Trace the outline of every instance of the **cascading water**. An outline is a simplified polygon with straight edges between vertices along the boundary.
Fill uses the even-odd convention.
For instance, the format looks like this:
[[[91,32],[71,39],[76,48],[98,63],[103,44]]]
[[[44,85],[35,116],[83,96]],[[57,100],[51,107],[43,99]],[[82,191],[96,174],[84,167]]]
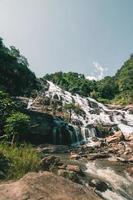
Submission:
[[[108,167],[109,163],[102,163],[105,161],[95,161],[93,162],[88,162],[87,166],[86,166],[87,168],[86,172],[92,177],[100,180],[105,182],[108,186],[108,187],[109,188],[104,191],[99,192],[104,199],[109,200],[132,200],[133,194],[133,189],[132,191],[133,185],[133,178],[132,180],[128,178],[127,174],[125,172],[118,169],[116,170],[114,166]]]
[[[70,104],[72,103],[79,106],[80,108],[80,113],[77,114],[74,110],[72,110],[71,115],[71,121],[73,122],[77,121],[77,125],[76,125],[72,123],[69,125],[72,126],[73,131],[67,127],[64,127],[64,129],[67,129],[67,135],[68,133],[70,140],[67,142],[72,144],[75,143],[79,144],[84,141],[85,142],[87,142],[89,137],[94,137],[99,136],[98,133],[95,128],[95,125],[100,124],[104,126],[109,126],[111,127],[116,126],[125,134],[129,134],[133,133],[133,114],[129,114],[128,112],[124,110],[110,109],[93,99],[88,97],[81,97],[81,96],[77,94],[73,95],[69,92],[63,90],[49,81],[47,81],[49,85],[49,87],[47,91],[43,92],[43,98],[47,97],[51,99],[55,98],[55,95],[58,99],[58,102],[62,101],[61,102],[62,107],[66,104]],[[63,129],[61,132],[58,130],[53,130],[53,138],[54,143],[59,144],[63,141]],[[34,103],[38,97],[34,100],[30,99],[28,105],[27,109],[32,109],[35,107]],[[60,121],[57,120],[57,126],[59,125]],[[56,135],[59,134],[59,137]]]

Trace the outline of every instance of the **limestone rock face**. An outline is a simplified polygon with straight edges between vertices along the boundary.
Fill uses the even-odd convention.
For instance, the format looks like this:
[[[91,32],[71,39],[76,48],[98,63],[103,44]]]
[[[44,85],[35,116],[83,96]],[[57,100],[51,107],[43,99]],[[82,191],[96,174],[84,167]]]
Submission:
[[[44,173],[30,173],[25,176],[21,179],[17,181],[12,183],[8,183],[0,185],[0,200],[7,200],[5,199],[12,200],[61,200],[100,200],[101,198],[96,195],[92,190],[88,188],[84,188],[81,185],[73,183],[72,182],[67,180],[62,177],[59,177],[51,173],[47,172],[42,172]]]

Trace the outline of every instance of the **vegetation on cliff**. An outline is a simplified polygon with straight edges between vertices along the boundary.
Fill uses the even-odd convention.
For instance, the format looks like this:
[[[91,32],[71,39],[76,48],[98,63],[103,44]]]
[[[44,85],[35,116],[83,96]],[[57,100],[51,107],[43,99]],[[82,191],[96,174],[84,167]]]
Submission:
[[[30,71],[27,59],[22,55],[21,56],[20,51],[13,46],[12,46],[9,48],[5,47],[5,46],[2,39],[0,37],[0,90],[7,92],[13,96],[28,96],[30,95],[32,90],[37,89],[38,85],[37,86],[37,81],[36,77],[34,73]]]
[[[117,72],[113,77],[108,76],[103,79],[98,81],[92,80],[87,80],[83,74],[80,74],[72,72],[65,73],[61,72],[57,72],[52,74],[45,74],[44,79],[51,81],[58,85],[62,88],[70,92],[79,94],[83,96],[90,96],[104,103],[110,103],[125,104],[129,104],[133,102],[133,56],[131,55],[130,57]]]

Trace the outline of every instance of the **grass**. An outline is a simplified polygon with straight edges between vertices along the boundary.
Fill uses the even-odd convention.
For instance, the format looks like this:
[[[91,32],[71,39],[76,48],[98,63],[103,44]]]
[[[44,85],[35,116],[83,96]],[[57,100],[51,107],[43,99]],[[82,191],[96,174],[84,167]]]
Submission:
[[[16,179],[20,178],[24,175],[29,172],[38,171],[40,168],[40,159],[41,159],[39,155],[34,148],[30,145],[25,144],[24,146],[19,146],[19,147],[15,145],[11,146],[10,146],[6,144],[0,144],[0,153],[4,154],[5,157],[10,160],[11,164],[8,171],[7,175],[7,179]]]

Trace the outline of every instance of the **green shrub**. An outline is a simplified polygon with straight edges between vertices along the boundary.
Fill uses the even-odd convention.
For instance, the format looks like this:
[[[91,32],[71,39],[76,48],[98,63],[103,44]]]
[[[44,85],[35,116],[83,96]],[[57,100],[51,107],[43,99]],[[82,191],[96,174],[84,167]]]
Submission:
[[[22,113],[18,112],[16,112],[6,119],[6,123],[4,131],[7,136],[9,136],[10,139],[11,137],[11,143],[13,144],[17,137],[19,140],[19,136],[20,136],[27,133],[28,132],[28,128],[30,123],[30,119],[29,116],[26,115]]]
[[[26,145],[26,144],[22,146],[16,147],[18,146],[12,145],[14,146],[10,146],[6,144],[0,144],[0,153],[4,154],[5,157],[9,160],[11,164],[9,169],[7,173],[7,179],[15,179],[20,178],[24,175],[29,172],[38,171],[40,168],[40,157],[36,150],[30,145]]]

